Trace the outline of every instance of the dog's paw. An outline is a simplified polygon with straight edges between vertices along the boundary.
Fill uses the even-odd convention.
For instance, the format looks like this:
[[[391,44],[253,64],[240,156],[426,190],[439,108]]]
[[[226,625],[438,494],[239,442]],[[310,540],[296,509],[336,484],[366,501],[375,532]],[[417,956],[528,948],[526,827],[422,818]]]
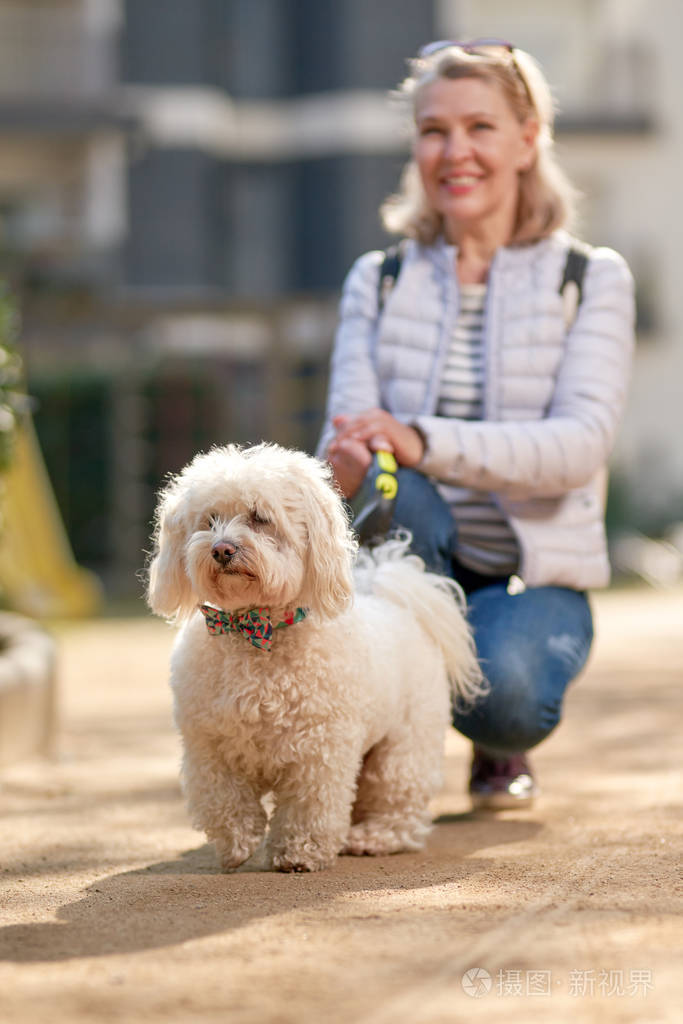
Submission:
[[[219,858],[221,870],[224,873],[230,873],[236,871],[241,865],[245,863],[248,858],[224,858]]]
[[[273,869],[282,872],[312,872],[327,869],[334,864],[338,851],[329,845],[325,846],[310,839],[299,842],[289,844],[285,846],[271,846],[271,861]]]
[[[329,861],[318,860],[311,858],[302,859],[302,857],[284,855],[273,855],[272,862],[273,869],[281,872],[294,873],[312,872],[326,869],[330,867],[333,862]]]
[[[282,856],[284,857],[274,857],[272,864],[274,870],[286,873],[301,873],[314,871],[323,869],[324,865],[318,863],[308,862],[304,863]]]
[[[242,865],[250,857],[252,850],[252,846],[246,844],[240,845],[219,841],[215,841],[215,848],[221,869],[225,874],[234,871]]]
[[[381,856],[402,852],[415,851],[422,848],[430,829],[421,822],[409,826],[405,824],[400,826],[388,827],[377,822],[367,821],[351,826],[342,853],[354,856]]]

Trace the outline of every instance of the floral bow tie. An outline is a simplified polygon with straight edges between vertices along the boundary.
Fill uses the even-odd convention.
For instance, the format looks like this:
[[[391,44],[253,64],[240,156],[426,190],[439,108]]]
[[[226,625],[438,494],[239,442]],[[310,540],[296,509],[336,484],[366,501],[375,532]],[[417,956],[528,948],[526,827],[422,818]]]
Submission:
[[[241,633],[253,646],[269,652],[272,646],[272,630],[300,622],[307,616],[307,610],[300,608],[286,613],[284,620],[273,625],[268,607],[264,607],[235,612],[226,612],[209,605],[199,605],[199,609],[205,618],[208,631],[211,635],[227,634],[231,632]]]

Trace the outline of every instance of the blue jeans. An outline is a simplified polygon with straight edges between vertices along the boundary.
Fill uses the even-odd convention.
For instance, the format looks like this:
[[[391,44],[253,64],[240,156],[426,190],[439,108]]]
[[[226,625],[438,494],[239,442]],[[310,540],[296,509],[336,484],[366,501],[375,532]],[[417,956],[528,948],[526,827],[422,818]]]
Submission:
[[[534,587],[515,595],[507,593],[507,579],[481,576],[460,565],[454,557],[458,533],[451,511],[429,479],[415,470],[401,469],[392,526],[408,528],[413,535],[412,549],[423,558],[430,570],[458,579],[467,594],[468,614],[482,668],[491,690],[466,713],[455,712],[453,722],[457,730],[493,756],[524,752],[546,738],[560,721],[564,692],[587,660],[593,636],[592,613],[585,593],[554,586]]]

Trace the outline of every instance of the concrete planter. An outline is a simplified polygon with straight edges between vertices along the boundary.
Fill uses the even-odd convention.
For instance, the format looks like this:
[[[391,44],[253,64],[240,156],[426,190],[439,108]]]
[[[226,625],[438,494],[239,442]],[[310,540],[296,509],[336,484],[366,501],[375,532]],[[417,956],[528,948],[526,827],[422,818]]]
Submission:
[[[17,614],[0,612],[0,766],[33,754],[48,752],[54,735],[55,725],[55,642],[33,621]]]

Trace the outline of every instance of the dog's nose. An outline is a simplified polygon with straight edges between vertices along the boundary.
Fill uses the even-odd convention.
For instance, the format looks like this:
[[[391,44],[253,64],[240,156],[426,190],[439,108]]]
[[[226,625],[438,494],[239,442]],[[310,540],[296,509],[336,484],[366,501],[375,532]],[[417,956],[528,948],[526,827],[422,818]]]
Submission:
[[[227,541],[222,540],[214,543],[211,550],[212,556],[214,560],[223,566],[227,566],[230,561],[236,553],[237,549],[234,545]]]

